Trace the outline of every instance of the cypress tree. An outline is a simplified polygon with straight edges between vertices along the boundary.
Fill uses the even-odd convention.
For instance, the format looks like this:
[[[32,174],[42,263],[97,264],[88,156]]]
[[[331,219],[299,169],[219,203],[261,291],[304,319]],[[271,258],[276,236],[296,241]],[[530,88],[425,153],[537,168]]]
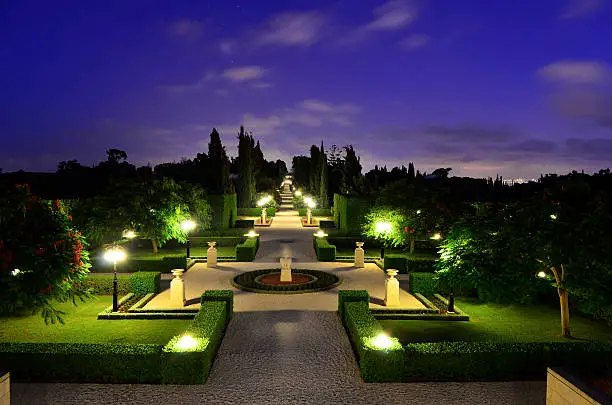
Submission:
[[[255,179],[254,156],[255,146],[253,137],[249,134],[246,133],[242,125],[237,139],[239,140],[238,147],[238,206],[242,208],[248,208],[253,206],[256,192],[255,189]]]
[[[327,160],[322,141],[320,151],[321,151],[319,159],[320,169],[320,188],[319,199],[321,208],[328,208],[328,195],[327,191],[328,187],[327,174]]]
[[[229,169],[230,163],[224,147],[221,142],[219,133],[217,131],[214,127],[210,135],[210,141],[208,145],[208,171],[210,174],[210,181],[208,182],[211,194],[222,194],[231,192],[229,177]]]
[[[312,145],[310,151],[310,169],[309,184],[310,192],[314,195],[320,195],[320,172],[321,174],[320,165],[320,151],[316,145]]]
[[[408,170],[408,174],[407,175],[409,180],[413,180],[415,177],[415,172],[414,165],[411,161],[409,164]]]

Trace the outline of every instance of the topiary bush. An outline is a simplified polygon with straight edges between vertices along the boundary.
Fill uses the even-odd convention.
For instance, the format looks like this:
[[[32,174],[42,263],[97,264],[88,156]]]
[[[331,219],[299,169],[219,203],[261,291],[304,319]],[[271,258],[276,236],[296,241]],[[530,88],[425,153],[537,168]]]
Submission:
[[[336,247],[328,243],[327,239],[315,237],[314,243],[315,247],[316,256],[319,261],[330,262],[335,261],[336,257]]]
[[[438,292],[438,281],[435,274],[431,273],[425,273],[409,272],[409,286],[410,292],[423,294],[425,296],[432,296]]]
[[[254,260],[259,246],[259,237],[255,237],[253,238],[247,238],[245,242],[236,246],[235,250],[236,260],[238,262],[249,262]]]
[[[202,294],[201,299],[201,303],[208,301],[222,301],[226,303],[226,312],[227,316],[226,323],[227,325],[233,316],[233,300],[234,294],[232,290],[207,290]]]
[[[405,255],[395,254],[385,254],[384,261],[384,270],[392,269],[396,269],[400,274],[406,274],[407,272],[406,258]]]
[[[161,290],[160,284],[161,280],[161,273],[157,272],[137,272],[132,274],[130,278],[130,288],[132,293],[137,296],[141,296],[145,295],[149,293],[153,293],[158,294]]]
[[[348,302],[365,302],[369,304],[369,294],[367,290],[339,290],[338,293],[338,312],[340,317],[344,322],[344,304]]]

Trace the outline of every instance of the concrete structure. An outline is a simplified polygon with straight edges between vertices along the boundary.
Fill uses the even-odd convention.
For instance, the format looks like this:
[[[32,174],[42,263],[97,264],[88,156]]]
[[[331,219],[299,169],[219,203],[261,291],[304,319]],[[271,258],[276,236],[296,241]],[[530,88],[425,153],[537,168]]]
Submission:
[[[400,307],[400,294],[399,281],[394,277],[397,275],[398,271],[394,269],[388,269],[387,272],[388,277],[385,281],[385,297],[384,301],[386,307]]]
[[[10,372],[0,372],[0,405],[10,405]]]
[[[283,282],[291,282],[292,280],[291,269],[291,264],[292,260],[291,257],[284,257],[280,259],[281,266],[281,270],[280,281]]]
[[[211,267],[216,267],[217,265],[217,250],[215,246],[216,242],[212,241],[214,242],[208,242],[209,247],[207,250],[207,259],[206,266],[210,268]]]
[[[176,269],[172,270],[172,274],[176,277],[171,281],[170,290],[170,301],[172,307],[184,307],[186,302],[185,293],[185,284],[183,278],[184,269]]]
[[[363,248],[364,244],[364,242],[356,242],[357,247],[354,252],[355,259],[354,260],[354,266],[357,268],[363,268],[365,264],[365,252]]]
[[[547,368],[546,396],[546,405],[603,405],[612,404],[612,399],[608,399],[598,392],[585,386],[584,382],[564,370]]]

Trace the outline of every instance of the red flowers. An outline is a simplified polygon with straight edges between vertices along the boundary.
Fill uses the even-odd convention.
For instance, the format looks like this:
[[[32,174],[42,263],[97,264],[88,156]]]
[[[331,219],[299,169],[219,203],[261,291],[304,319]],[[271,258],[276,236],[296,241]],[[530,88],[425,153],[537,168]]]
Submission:
[[[52,288],[52,286],[51,285],[47,285],[47,287],[46,287],[40,291],[40,294],[44,295],[49,292],[51,292]]]
[[[73,219],[72,215],[69,215],[68,218],[69,221],[72,221]]]
[[[61,211],[62,210],[62,206],[60,201],[58,200],[54,200],[53,202],[57,210]]]
[[[40,255],[45,253],[46,252],[46,248],[41,247],[36,250],[36,255]]]
[[[405,227],[404,229],[404,233],[410,232],[409,231],[409,227]]]

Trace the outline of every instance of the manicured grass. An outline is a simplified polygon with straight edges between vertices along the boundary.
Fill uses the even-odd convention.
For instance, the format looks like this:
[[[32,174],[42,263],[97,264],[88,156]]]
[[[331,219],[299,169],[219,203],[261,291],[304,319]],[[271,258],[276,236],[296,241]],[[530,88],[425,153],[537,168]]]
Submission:
[[[160,260],[164,257],[180,257],[186,254],[186,248],[163,248],[156,254],[150,249],[135,249],[129,250],[128,254],[130,259],[141,260]],[[235,256],[235,246],[217,246],[217,256]],[[191,247],[190,252],[191,256],[202,256],[206,257],[208,246],[197,246]]]
[[[450,341],[509,341],[532,342],[568,341],[560,336],[560,311],[552,306],[538,305],[504,305],[489,303],[482,303],[476,300],[461,297],[455,299],[456,306],[470,315],[470,321],[466,322],[452,321],[418,321],[406,320],[394,321],[390,320],[380,321],[385,331],[391,336],[397,337],[404,344],[408,343]],[[570,318],[570,326],[573,337],[577,339],[604,341],[612,341],[612,328],[602,323],[572,314]]]
[[[94,343],[142,343],[165,344],[174,336],[181,333],[191,324],[192,320],[97,320],[97,314],[112,304],[112,296],[97,296],[83,303],[79,302],[77,308],[71,303],[58,303],[55,307],[67,313],[64,317],[65,324],[52,324],[46,325],[40,314],[33,315],[4,317],[0,318],[0,342],[7,342]]]

